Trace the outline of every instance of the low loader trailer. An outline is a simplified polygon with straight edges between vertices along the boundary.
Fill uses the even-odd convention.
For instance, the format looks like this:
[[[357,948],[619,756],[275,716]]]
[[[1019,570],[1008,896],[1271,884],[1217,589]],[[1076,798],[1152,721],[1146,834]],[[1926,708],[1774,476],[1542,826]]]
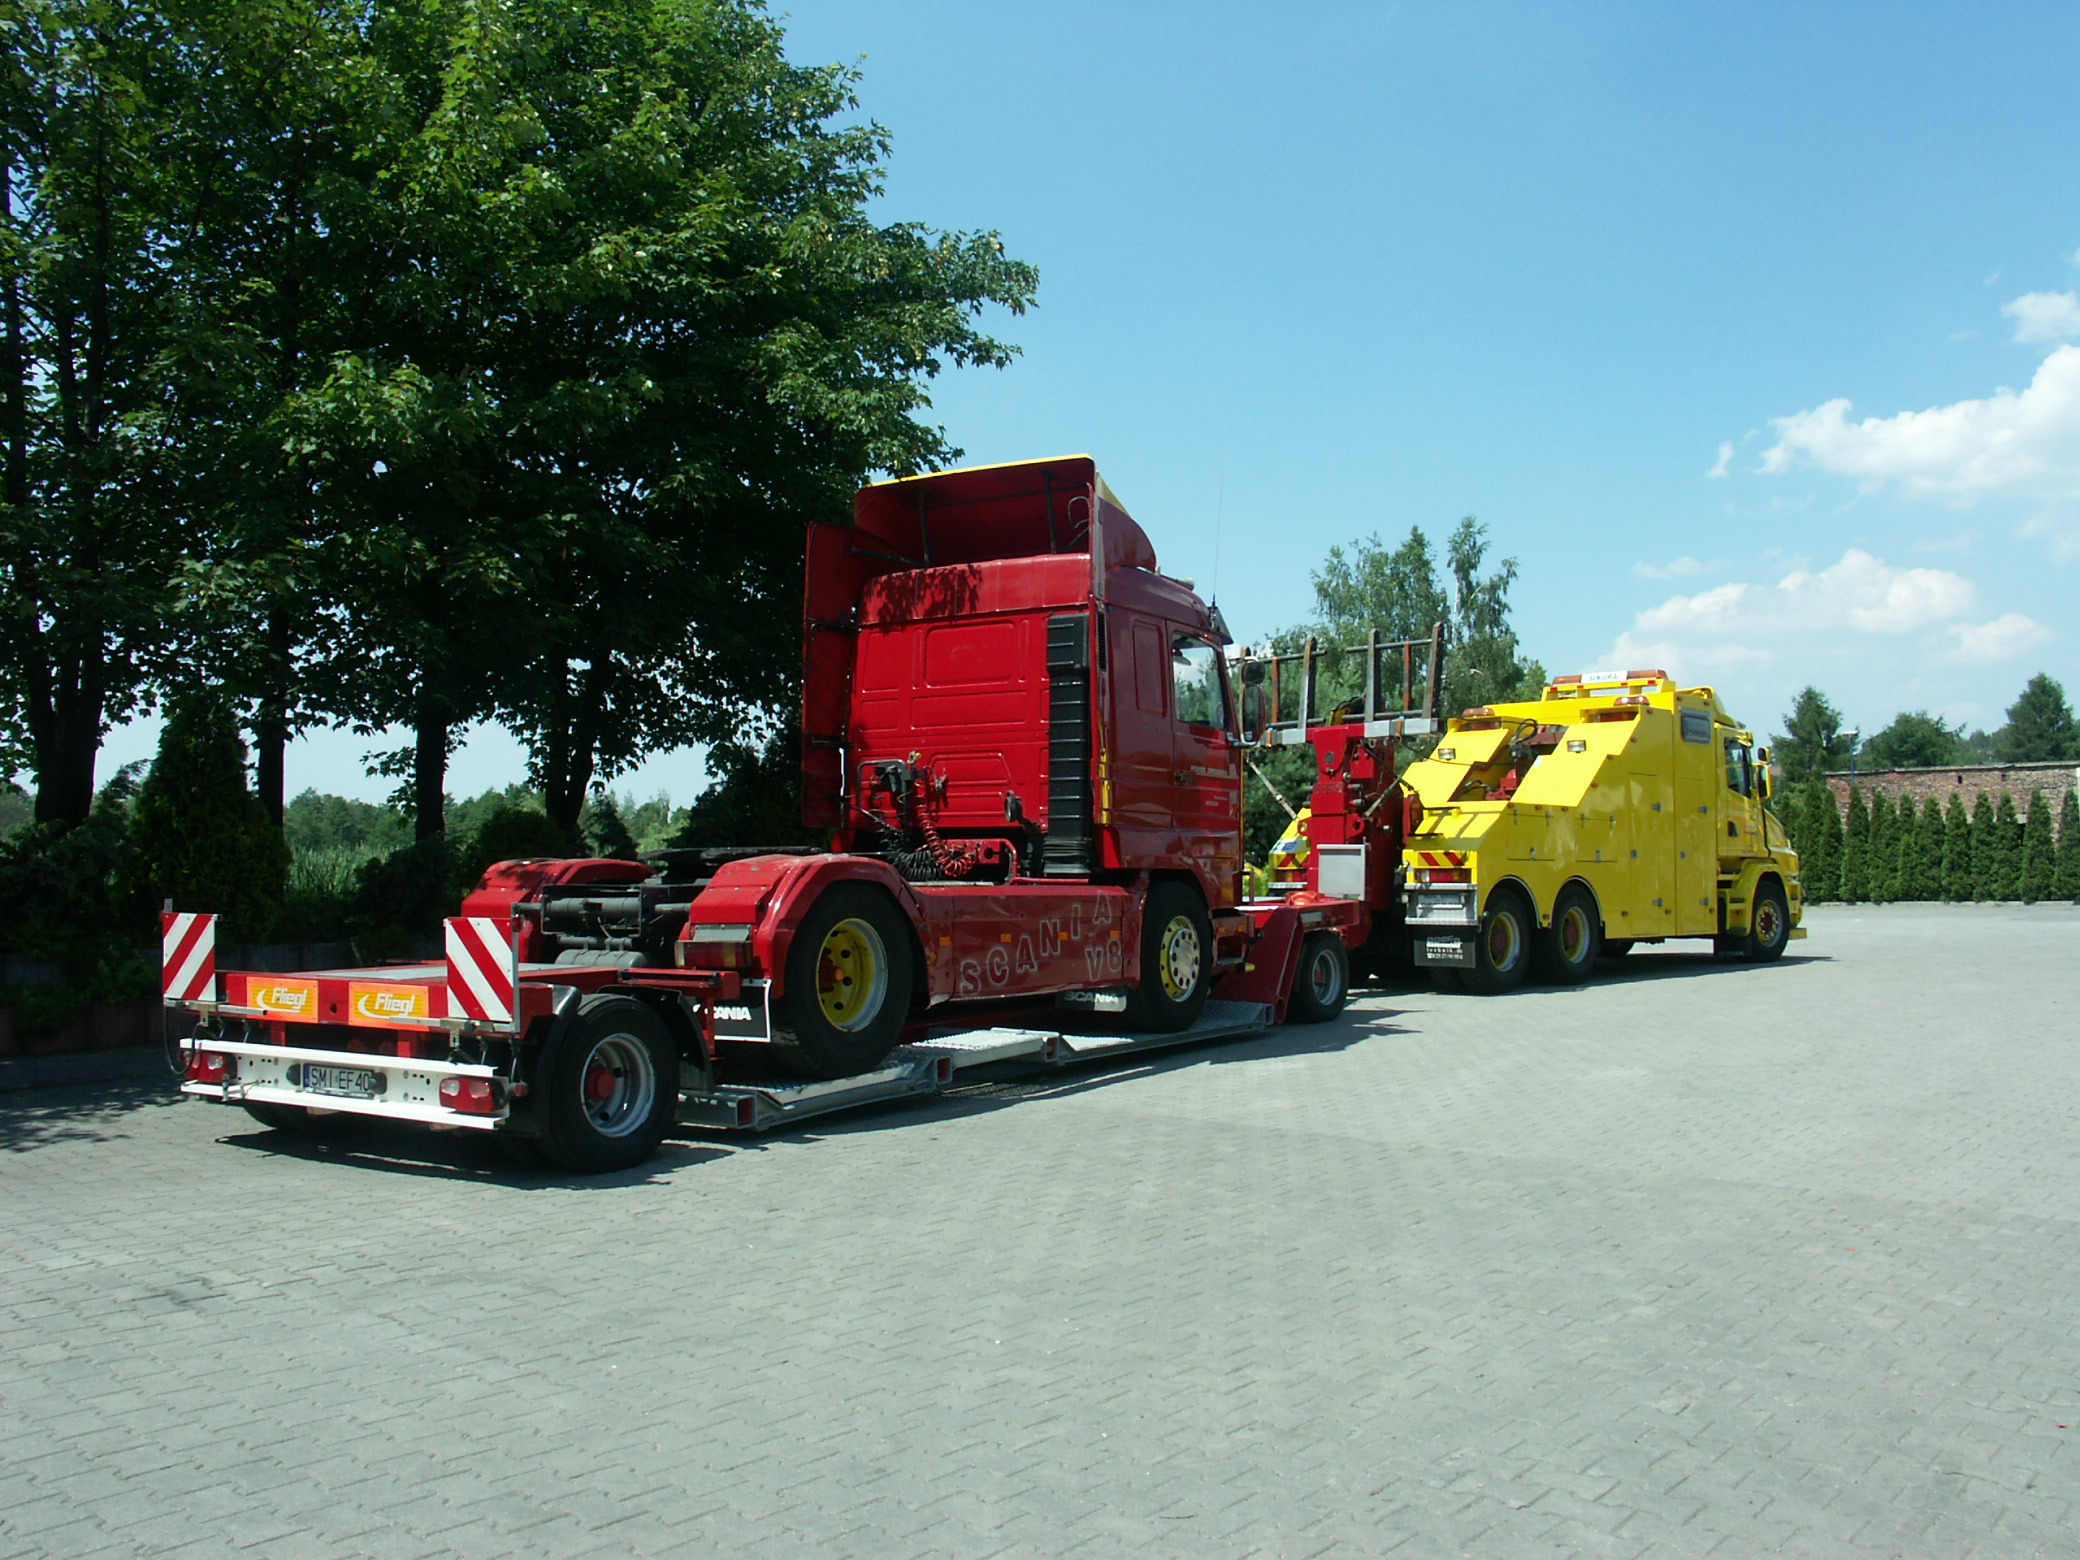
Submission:
[[[828,835],[827,849],[670,850],[644,860],[519,861],[494,865],[448,923],[442,963],[283,976],[213,970],[206,917],[168,917],[166,1002],[198,1019],[184,1088],[287,1128],[369,1116],[508,1132],[578,1171],[638,1164],[677,1120],[756,1127],[818,1109],[942,1085],[974,1058],[1055,1061],[1331,1018],[1346,1000],[1351,954],[1397,936],[1399,853],[1407,812],[1394,772],[1394,741],[1436,729],[1443,640],[1366,642],[1363,690],[1318,722],[1311,647],[1285,700],[1285,658],[1234,658],[1218,612],[1160,569],[1152,545],[1084,456],[934,474],[862,488],[849,524],[811,524],[804,556],[803,821]],[[1318,882],[1268,899],[1244,893],[1241,780],[1246,749],[1260,743],[1311,743],[1328,777],[1315,787],[1324,861]]]

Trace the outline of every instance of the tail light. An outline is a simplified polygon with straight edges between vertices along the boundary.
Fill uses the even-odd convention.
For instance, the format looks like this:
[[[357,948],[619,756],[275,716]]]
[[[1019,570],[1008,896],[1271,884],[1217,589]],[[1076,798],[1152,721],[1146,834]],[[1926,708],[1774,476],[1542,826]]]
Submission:
[[[186,1074],[187,1080],[207,1084],[220,1084],[226,1081],[231,1072],[232,1060],[229,1055],[198,1049],[190,1051]]]
[[[1422,868],[1415,871],[1415,880],[1420,884],[1437,884],[1470,883],[1472,879],[1471,870],[1466,868],[1446,869],[1436,869]]]
[[[501,1079],[451,1076],[443,1079],[439,1086],[439,1099],[443,1106],[466,1114],[495,1115],[504,1103],[505,1089]]]

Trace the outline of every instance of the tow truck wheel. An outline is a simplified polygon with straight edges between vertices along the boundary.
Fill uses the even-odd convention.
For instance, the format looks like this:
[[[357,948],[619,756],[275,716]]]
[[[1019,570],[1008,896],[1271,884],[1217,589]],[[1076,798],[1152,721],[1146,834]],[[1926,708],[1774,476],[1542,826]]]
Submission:
[[[588,1174],[631,1168],[652,1157],[676,1117],[679,1098],[678,1055],[662,1019],[642,1001],[626,996],[598,994],[585,999],[561,1036],[547,1068],[547,1130],[541,1148],[562,1168]]]
[[[1631,953],[1635,946],[1635,940],[1627,938],[1601,940],[1599,951],[1600,956],[1606,959],[1619,959]]]
[[[912,990],[911,931],[893,902],[883,891],[862,883],[839,883],[822,894],[796,931],[787,959],[785,993],[774,1003],[772,1044],[777,1059],[791,1072],[810,1078],[834,1079],[872,1070],[896,1043],[906,1018]]]
[[[1595,904],[1587,890],[1576,883],[1563,890],[1556,901],[1551,926],[1537,935],[1535,951],[1541,974],[1549,980],[1562,985],[1577,985],[1587,980],[1593,972],[1601,937]]]
[[[1781,956],[1788,944],[1791,925],[1787,900],[1783,889],[1772,881],[1759,886],[1752,909],[1751,931],[1741,944],[1740,952],[1749,962],[1771,962]]]
[[[1344,1008],[1349,988],[1349,961],[1347,948],[1342,938],[1334,932],[1315,932],[1306,939],[1288,1008],[1288,1021],[1309,1023],[1324,1022],[1337,1016]]]
[[[1197,1019],[1207,999],[1213,940],[1210,919],[1199,895],[1184,884],[1168,880],[1155,883],[1144,906],[1140,945],[1140,982],[1129,995],[1126,1013],[1129,1026],[1141,1031],[1174,1032],[1187,1028]]]
[[[1500,994],[1514,989],[1523,983],[1530,960],[1533,920],[1529,906],[1520,894],[1508,887],[1499,887],[1490,896],[1488,909],[1481,919],[1475,942],[1475,968],[1459,972],[1468,990],[1482,994]]]

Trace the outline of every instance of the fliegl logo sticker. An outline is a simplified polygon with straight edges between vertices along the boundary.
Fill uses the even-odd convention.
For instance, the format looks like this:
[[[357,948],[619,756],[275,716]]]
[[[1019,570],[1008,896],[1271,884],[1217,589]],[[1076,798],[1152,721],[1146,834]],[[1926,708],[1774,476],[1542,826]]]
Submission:
[[[425,987],[368,984],[355,982],[349,985],[349,1022],[354,1025],[371,1026],[389,1026],[404,1020],[424,1019],[429,1016],[428,993]]]
[[[274,979],[265,982],[255,981],[249,990],[249,1005],[263,1010],[271,1017],[291,1021],[316,1022],[318,1018],[318,988],[316,981]]]

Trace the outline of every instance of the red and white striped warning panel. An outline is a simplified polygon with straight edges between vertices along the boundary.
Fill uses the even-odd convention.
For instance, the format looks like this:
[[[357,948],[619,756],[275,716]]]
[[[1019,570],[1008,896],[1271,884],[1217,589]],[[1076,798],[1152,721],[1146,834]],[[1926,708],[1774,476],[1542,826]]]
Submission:
[[[514,948],[496,921],[488,918],[458,917],[445,920],[445,936],[449,1016],[513,1025],[516,1011],[517,961]]]
[[[1422,863],[1430,867],[1454,867],[1463,866],[1467,859],[1465,853],[1448,851],[1442,852],[1418,851],[1416,853]]]
[[[166,912],[162,914],[162,993],[167,1000],[217,1001],[215,958],[216,915],[212,914]]]

